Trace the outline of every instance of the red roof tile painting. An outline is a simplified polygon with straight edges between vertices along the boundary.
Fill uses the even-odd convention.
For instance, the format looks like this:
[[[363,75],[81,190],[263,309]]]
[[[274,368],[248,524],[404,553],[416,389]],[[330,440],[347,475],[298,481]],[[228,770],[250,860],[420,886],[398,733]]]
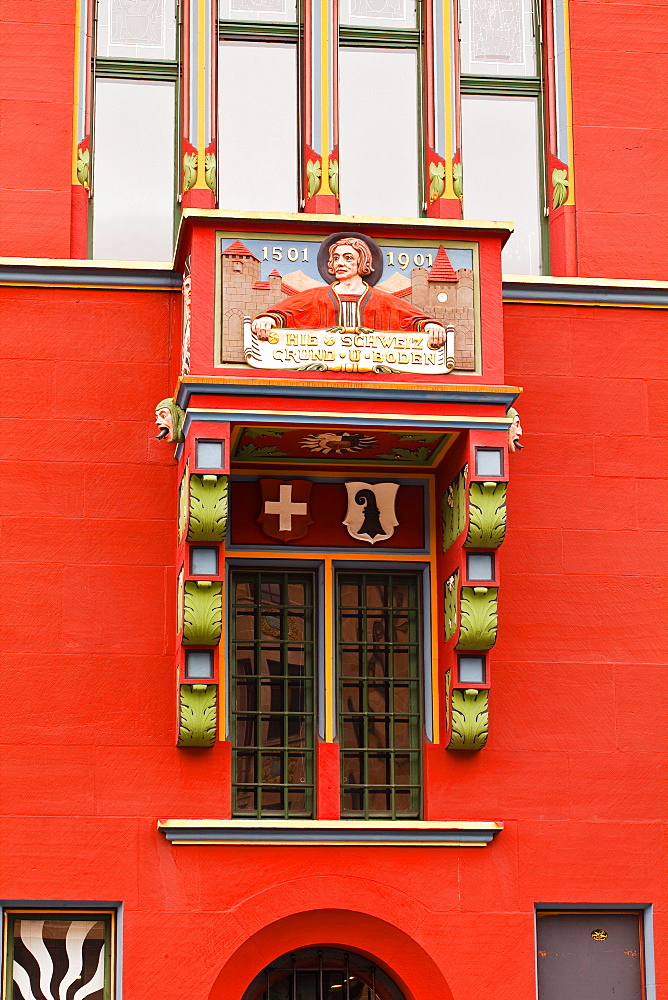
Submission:
[[[221,255],[230,256],[234,256],[238,255],[251,257],[256,260],[258,259],[241,241],[235,240],[231,245],[221,252]]]
[[[452,266],[444,246],[440,245],[437,256],[428,276],[428,281],[437,281],[454,282],[458,281],[458,277]]]

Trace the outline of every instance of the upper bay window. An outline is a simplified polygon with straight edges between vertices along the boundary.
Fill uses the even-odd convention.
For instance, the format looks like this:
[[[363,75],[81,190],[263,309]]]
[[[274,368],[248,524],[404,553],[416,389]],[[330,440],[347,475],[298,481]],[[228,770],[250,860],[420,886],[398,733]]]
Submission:
[[[556,137],[549,155],[568,157],[568,95],[561,74],[555,100],[545,100],[541,26],[536,0],[460,0],[458,21],[451,0],[346,0],[298,4],[293,0],[221,0],[217,31],[212,8],[191,5],[190,21],[177,30],[175,0],[145,0],[129,8],[119,0],[101,0],[96,24],[95,89],[91,135],[79,141],[80,182],[92,193],[92,253],[96,258],[171,259],[178,203],[254,212],[307,212],[379,216],[490,219],[512,220],[516,229],[504,251],[503,270],[516,274],[548,271],[547,202],[556,210],[570,194],[565,170],[556,170],[557,185],[551,196],[546,168],[547,133]],[[560,71],[567,49],[560,41],[554,64]]]

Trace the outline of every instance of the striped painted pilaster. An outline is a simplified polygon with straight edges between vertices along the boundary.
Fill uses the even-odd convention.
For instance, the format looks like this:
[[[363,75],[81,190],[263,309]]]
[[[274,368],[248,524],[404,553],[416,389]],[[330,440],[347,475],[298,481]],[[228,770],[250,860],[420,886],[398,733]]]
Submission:
[[[91,0],[76,0],[75,17],[73,119],[70,255],[75,258],[85,258],[88,254],[88,207],[90,192],[91,168],[91,151],[90,144],[92,89],[92,29],[93,21]]]
[[[301,198],[305,211],[317,213],[339,213],[338,136],[338,0],[304,0],[304,26],[301,52],[304,104],[302,123],[303,136],[302,191]]]
[[[426,0],[424,8],[425,140],[424,167],[425,171],[424,186],[427,215],[433,218],[461,218],[462,179],[458,132],[459,110],[459,73],[457,43],[457,21],[456,0]]]
[[[217,194],[217,144],[216,135],[217,81],[217,0],[186,0],[183,13],[183,96],[182,177],[183,207],[215,207]]]

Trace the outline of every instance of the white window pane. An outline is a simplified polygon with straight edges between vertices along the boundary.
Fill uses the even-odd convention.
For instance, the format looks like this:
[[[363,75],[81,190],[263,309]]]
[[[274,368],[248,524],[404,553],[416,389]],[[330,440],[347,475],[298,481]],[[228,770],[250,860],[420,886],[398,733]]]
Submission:
[[[171,260],[173,252],[174,182],[174,137],[175,97],[173,83],[99,79],[96,86],[93,191],[93,254],[95,258],[131,260]]]
[[[339,63],[340,130],[339,149],[341,210],[342,214],[353,214],[415,217],[418,212],[417,68],[415,51],[399,49],[361,49],[344,47],[340,50]]]
[[[297,151],[297,59],[296,45],[225,42],[220,45],[219,66],[219,208],[269,212],[297,211],[298,168]]]
[[[219,0],[219,18],[227,20],[255,21],[272,22],[294,22],[296,18],[296,0]]]
[[[516,229],[503,251],[503,268],[506,273],[539,274],[541,269],[540,238],[540,203],[537,99],[528,97],[462,96],[462,147],[464,190],[464,214],[466,219],[512,221]]]
[[[97,41],[97,55],[103,57],[149,59],[176,59],[176,35],[175,0],[98,0]]]
[[[514,76],[530,76],[536,74],[536,51],[534,31],[532,0],[460,0],[461,39],[460,46],[461,70],[462,74]]]
[[[340,9],[339,18],[340,24],[369,27],[385,27],[401,29],[416,27],[415,0],[340,0]]]

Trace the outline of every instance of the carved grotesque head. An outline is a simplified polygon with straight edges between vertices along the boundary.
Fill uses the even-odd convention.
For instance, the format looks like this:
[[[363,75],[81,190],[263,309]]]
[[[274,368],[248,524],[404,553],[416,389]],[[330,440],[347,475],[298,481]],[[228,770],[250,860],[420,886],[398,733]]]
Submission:
[[[508,430],[508,436],[509,452],[513,453],[517,450],[522,450],[524,446],[520,443],[519,439],[522,434],[522,429],[518,412],[512,406],[507,412],[507,416],[511,418],[512,422]]]
[[[183,410],[175,404],[172,399],[164,399],[158,403],[155,409],[156,417],[156,424],[159,428],[158,439],[176,443],[183,441],[182,427],[184,416]]]

